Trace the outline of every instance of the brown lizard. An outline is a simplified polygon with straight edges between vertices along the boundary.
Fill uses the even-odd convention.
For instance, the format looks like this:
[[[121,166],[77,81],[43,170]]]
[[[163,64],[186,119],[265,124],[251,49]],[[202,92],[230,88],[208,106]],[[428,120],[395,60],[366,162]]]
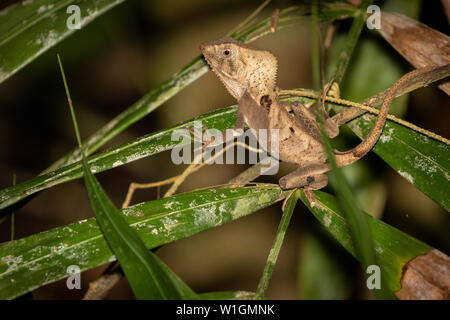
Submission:
[[[280,188],[287,189],[303,187],[311,206],[315,206],[315,199],[312,190],[320,189],[326,186],[329,178],[324,174],[332,168],[327,162],[326,152],[321,142],[321,136],[316,116],[313,112],[297,102],[292,105],[279,99],[279,89],[276,84],[277,66],[277,59],[270,52],[249,47],[231,38],[223,38],[216,41],[208,42],[201,45],[200,49],[209,65],[225,86],[228,91],[239,103],[236,125],[233,129],[243,129],[245,122],[251,129],[279,129],[279,160],[297,164],[299,168],[279,180]],[[335,156],[338,167],[350,165],[362,157],[371,150],[381,135],[387,116],[390,104],[398,87],[418,72],[424,72],[422,68],[404,75],[389,89],[385,97],[375,124],[368,136],[357,147],[345,152],[334,151]],[[331,138],[335,137],[339,131],[338,126],[322,107],[327,135]],[[267,141],[268,151],[271,142]]]

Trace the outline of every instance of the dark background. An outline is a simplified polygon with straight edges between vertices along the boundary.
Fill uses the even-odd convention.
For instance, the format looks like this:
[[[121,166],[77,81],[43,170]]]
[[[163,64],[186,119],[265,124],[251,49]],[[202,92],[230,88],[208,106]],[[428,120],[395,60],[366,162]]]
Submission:
[[[200,54],[199,44],[222,36],[235,26],[259,5],[261,1],[210,1],[204,0],[182,1],[158,1],[130,0],[118,6],[59,44],[5,82],[0,85],[0,189],[10,186],[15,172],[18,182],[33,178],[76,145],[72,124],[55,53],[61,53],[82,136],[87,137]],[[228,290],[243,290],[254,291],[262,271],[281,215],[280,203],[271,207],[226,225],[165,246],[157,254],[197,292]],[[448,214],[371,153],[366,159],[371,165],[373,184],[372,192],[378,205],[374,212],[399,229],[449,254],[450,243]],[[349,288],[342,297],[366,298],[369,294],[364,290],[361,271],[353,258],[330,239],[300,202],[296,209],[269,288],[267,298],[282,299],[309,298],[300,293],[302,284],[298,276],[305,239],[317,239],[341,267]],[[208,73],[155,111],[109,142],[103,149],[176,124],[217,108],[231,105],[236,103],[212,73]],[[77,180],[43,191],[16,212],[16,239],[93,216],[83,181]],[[299,28],[281,31],[258,40],[253,45],[273,52],[279,60],[279,84],[281,88],[312,87],[310,60],[310,42],[309,21]],[[185,167],[172,165],[170,153],[166,152],[99,174],[98,178],[117,206],[121,205],[130,182],[144,182],[157,181],[181,173]],[[449,98],[442,92],[431,86],[412,94],[404,119],[449,138]],[[178,192],[224,183],[244,170],[245,166],[235,165],[207,166],[189,178]],[[36,299],[80,299],[90,283],[103,271],[105,265],[82,273],[82,291],[68,291],[63,280],[33,291]],[[420,21],[448,35],[449,25],[439,1],[423,1]],[[107,296],[111,299],[134,298],[125,279]],[[156,190],[137,191],[134,203],[156,198]],[[296,1],[273,1],[261,16],[270,14],[271,10],[292,5]],[[8,220],[0,225],[0,241],[9,241],[10,227]],[[283,165],[280,175],[262,180],[275,182],[290,169]],[[16,1],[2,1],[0,8]],[[408,65],[397,55],[397,59],[408,69]]]

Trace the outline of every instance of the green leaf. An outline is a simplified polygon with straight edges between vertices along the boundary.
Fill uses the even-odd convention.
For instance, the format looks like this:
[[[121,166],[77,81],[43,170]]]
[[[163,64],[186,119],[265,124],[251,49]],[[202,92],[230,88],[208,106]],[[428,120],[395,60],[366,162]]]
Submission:
[[[394,292],[401,288],[401,279],[403,267],[412,259],[433,249],[426,244],[381,221],[376,219],[365,213],[363,214],[368,223],[374,245],[376,260],[384,273],[386,282]],[[301,199],[314,215],[321,224],[335,237],[342,246],[356,258],[354,245],[352,243],[350,228],[339,208],[338,203],[335,197],[324,192],[316,191],[315,194],[317,203],[314,208],[310,208],[308,201],[302,191]]]
[[[20,239],[0,244],[0,299],[12,299],[41,286],[69,276],[66,271],[68,266],[77,265],[82,271],[117,259],[109,248],[95,219],[91,218]],[[257,187],[213,189],[182,194],[171,197],[142,203],[122,210],[122,214],[130,226],[136,230],[140,238],[144,241],[146,248],[150,249],[176,240],[182,239],[208,229],[222,225],[268,206],[282,199],[287,193],[272,185],[261,185]]]
[[[378,155],[404,178],[423,192],[446,210],[450,212],[450,200],[448,196],[448,191],[450,188],[450,166],[448,160],[450,157],[450,146],[437,141],[419,133],[406,129],[400,125],[393,123],[387,123],[383,134],[373,150]],[[369,119],[363,117],[348,124],[352,129],[361,139],[367,135],[371,128],[375,120]]]
[[[201,121],[204,126],[221,130],[233,127],[236,120],[236,107],[217,110],[192,120],[186,122],[136,139],[122,145],[117,146],[92,156],[88,158],[88,162],[91,168],[92,172],[97,173],[111,169],[146,157],[165,151],[172,149],[175,145],[181,145],[179,140],[173,141],[171,139],[172,133],[178,129],[193,127],[195,121]],[[0,192],[0,209],[3,209],[30,195],[58,184],[82,177],[83,171],[81,161],[75,163],[48,173],[44,174],[2,190]],[[181,143],[186,144],[182,140]]]
[[[98,0],[94,1],[82,0],[36,0],[32,1],[23,1],[7,7],[0,11],[0,52],[2,53],[0,57],[0,84],[52,47],[76,31],[67,27],[67,19],[71,16],[67,12],[67,8],[71,5],[76,5],[80,8],[81,18],[81,28],[107,11],[126,0]]]
[[[108,197],[95,177],[90,171],[87,162],[83,158],[83,165],[85,181],[91,203],[96,216],[96,220],[108,245],[119,261],[129,283],[137,299],[196,299],[196,294],[171,271],[162,261],[146,248],[144,243],[134,229],[129,226],[126,220]]]
[[[450,166],[447,160],[450,156],[450,147],[438,141],[429,138],[412,130],[396,124],[388,120],[382,135],[374,150],[378,154],[390,165],[409,181],[448,211],[450,210],[450,202],[445,191],[449,189],[450,171]],[[180,142],[171,140],[171,134],[175,130],[193,126],[194,120],[190,120],[182,124],[141,137],[125,144],[114,147],[92,156],[88,160],[93,172],[98,173],[171,149]],[[82,177],[82,171],[81,162],[71,165],[20,183],[0,191],[0,209],[4,209],[34,193],[71,180]],[[208,127],[223,130],[233,127],[236,117],[236,106],[217,110],[202,116],[196,119]],[[365,137],[373,124],[373,120],[368,120],[368,114],[348,124],[359,137]]]
[[[448,160],[450,157],[450,146],[430,138],[392,122],[387,121],[383,133],[373,150],[378,155],[404,178],[430,197],[448,211],[450,210],[450,199],[448,196],[448,190],[450,190],[450,164]],[[375,121],[373,117],[363,116],[349,123],[350,128],[361,138],[365,137],[369,132]]]

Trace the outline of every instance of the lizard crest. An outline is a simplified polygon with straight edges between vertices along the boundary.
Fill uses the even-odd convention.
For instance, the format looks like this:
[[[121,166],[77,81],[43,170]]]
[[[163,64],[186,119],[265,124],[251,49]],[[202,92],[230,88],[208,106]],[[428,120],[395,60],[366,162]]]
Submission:
[[[265,95],[272,95],[276,87],[277,59],[269,52],[248,47],[234,39],[230,38],[223,38],[216,41],[204,43],[199,47],[209,65],[225,86],[231,95],[239,101],[246,90],[258,101]]]

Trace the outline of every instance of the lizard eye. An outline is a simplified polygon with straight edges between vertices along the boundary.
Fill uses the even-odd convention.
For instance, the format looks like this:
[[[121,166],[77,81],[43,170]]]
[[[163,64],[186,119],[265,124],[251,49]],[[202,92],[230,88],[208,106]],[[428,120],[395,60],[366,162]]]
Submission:
[[[229,56],[231,53],[231,51],[227,49],[226,48],[223,52],[224,57],[225,56]]]

